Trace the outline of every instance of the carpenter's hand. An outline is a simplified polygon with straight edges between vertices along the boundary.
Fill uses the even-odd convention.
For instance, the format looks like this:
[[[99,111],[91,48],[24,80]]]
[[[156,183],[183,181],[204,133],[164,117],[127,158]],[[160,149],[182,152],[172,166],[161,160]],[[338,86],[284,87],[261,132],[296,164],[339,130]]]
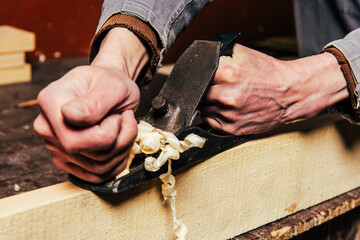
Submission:
[[[53,164],[58,167],[84,180],[98,183],[110,179],[125,168],[127,155],[137,134],[137,124],[133,112],[139,102],[140,93],[136,83],[131,79],[136,77],[138,71],[135,67],[131,68],[131,64],[127,63],[115,66],[122,61],[111,58],[111,54],[107,54],[106,44],[91,66],[83,66],[75,68],[58,80],[51,83],[39,93],[38,98],[41,113],[34,122],[34,130],[45,139],[45,146],[51,152]],[[121,37],[130,32],[120,28]],[[116,36],[112,35],[117,42],[121,42]],[[141,61],[137,61],[137,66],[141,66]],[[110,57],[107,61],[106,56]],[[117,50],[109,49],[115,52]]]
[[[135,83],[124,74],[115,73],[105,69],[89,66],[82,66],[74,69],[57,81],[52,83],[40,92],[38,99],[42,112],[34,122],[34,130],[46,140],[46,147],[52,154],[52,160],[57,167],[88,181],[101,182],[121,171],[124,167],[123,161],[127,155],[129,148],[137,133],[137,127],[135,118],[131,109],[135,108],[139,101],[139,91]]]
[[[229,133],[237,135],[262,133],[269,130],[285,122],[311,117],[317,114],[322,110],[347,97],[346,83],[336,59],[332,54],[326,53],[292,61],[281,61],[264,54],[237,44],[234,47],[233,57],[221,57],[219,67],[215,75],[213,84],[210,88],[201,109],[203,120],[216,129]]]

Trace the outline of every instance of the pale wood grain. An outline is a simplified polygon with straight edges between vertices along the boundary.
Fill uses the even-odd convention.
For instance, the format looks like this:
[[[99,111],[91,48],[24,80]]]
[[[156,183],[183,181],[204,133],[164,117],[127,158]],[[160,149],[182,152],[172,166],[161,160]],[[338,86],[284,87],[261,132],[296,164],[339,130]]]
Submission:
[[[4,68],[15,67],[25,64],[25,53],[23,52],[12,52],[10,53],[1,54],[0,52],[0,70]]]
[[[22,82],[29,82],[31,79],[31,65],[29,64],[23,64],[23,65],[15,67],[5,68],[0,68],[0,85],[10,84]]]
[[[184,221],[189,230],[189,239],[226,239],[276,220],[334,197],[360,186],[360,128],[337,123],[304,132],[293,132],[249,142],[222,153],[186,171],[176,175],[178,192],[177,203],[178,218]],[[0,200],[0,239],[169,239],[173,239],[172,232],[171,211],[162,205],[160,183],[157,179],[138,188],[133,189],[120,195],[102,198],[90,192],[78,188],[68,182],[6,198]]]
[[[35,50],[35,34],[31,32],[21,29],[6,25],[2,25],[1,27],[0,25],[0,53],[13,52],[19,51],[23,52],[27,51],[31,51]]]

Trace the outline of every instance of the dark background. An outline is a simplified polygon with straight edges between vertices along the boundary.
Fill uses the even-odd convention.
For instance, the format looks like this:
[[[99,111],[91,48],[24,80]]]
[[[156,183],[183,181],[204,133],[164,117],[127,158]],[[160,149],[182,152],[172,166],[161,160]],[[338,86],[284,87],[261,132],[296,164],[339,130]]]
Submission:
[[[101,12],[102,0],[1,0],[0,5],[0,25],[10,25],[34,32],[36,36],[36,51],[27,54],[27,62],[37,62],[42,54],[46,60],[57,58],[87,57],[89,44],[95,32]],[[221,32],[232,31],[241,33],[240,43],[252,47],[258,41],[270,36],[295,35],[293,16],[292,1],[286,0],[267,1],[263,0],[215,0],[205,8],[176,42],[167,55],[165,63],[175,62],[182,51],[195,39],[211,39]]]

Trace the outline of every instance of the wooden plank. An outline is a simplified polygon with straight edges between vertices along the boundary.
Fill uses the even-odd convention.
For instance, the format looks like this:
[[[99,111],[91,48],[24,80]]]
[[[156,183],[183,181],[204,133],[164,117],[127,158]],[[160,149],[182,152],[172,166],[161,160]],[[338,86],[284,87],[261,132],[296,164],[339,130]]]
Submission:
[[[231,240],[241,240],[264,239],[272,240],[279,239],[284,240],[289,239],[306,232],[315,227],[328,222],[351,211],[360,206],[360,188],[356,189],[346,193],[335,198],[292,215],[266,225],[236,237]],[[360,209],[356,209],[358,213]],[[327,239],[325,235],[323,239]]]
[[[312,206],[356,188],[360,185],[360,128],[341,122],[312,130],[282,134],[264,139],[255,140],[226,151],[184,172],[177,174],[177,208],[178,218],[184,221],[189,230],[189,239],[227,239]],[[0,236],[4,239],[151,239],[172,239],[171,213],[168,208],[163,206],[160,191],[160,181],[156,180],[116,196],[98,196],[90,192],[77,188],[68,182],[2,199],[0,201]]]
[[[0,25],[0,53],[13,52],[20,51],[24,52],[27,51],[31,51],[35,50],[35,34],[31,32],[10,26],[6,25],[2,25],[1,27]]]
[[[15,67],[7,68],[0,68],[0,85],[1,85],[24,82],[29,82],[31,79],[31,65],[29,64],[23,64],[23,65]]]
[[[23,52],[12,52],[10,53],[0,53],[0,70],[4,68],[15,67],[20,66],[25,64],[25,53]]]

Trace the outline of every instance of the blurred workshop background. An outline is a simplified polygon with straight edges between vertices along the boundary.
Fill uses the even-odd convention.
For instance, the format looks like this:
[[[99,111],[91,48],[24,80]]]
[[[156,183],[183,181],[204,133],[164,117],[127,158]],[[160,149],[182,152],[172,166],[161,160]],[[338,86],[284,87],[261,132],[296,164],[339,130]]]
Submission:
[[[55,59],[87,57],[90,42],[95,31],[101,11],[103,0],[15,0],[2,0],[0,4],[0,25],[9,25],[36,33],[36,51],[27,54],[27,63],[42,62]],[[215,0],[212,4],[208,5],[197,17],[190,26],[180,37],[169,51],[164,63],[174,63],[179,56],[194,39],[211,39],[221,32],[236,31],[242,33],[239,42],[247,46],[258,48],[268,44],[264,41],[273,37],[281,37],[292,41],[295,34],[292,6],[292,1],[284,0],[271,1],[261,0]]]

